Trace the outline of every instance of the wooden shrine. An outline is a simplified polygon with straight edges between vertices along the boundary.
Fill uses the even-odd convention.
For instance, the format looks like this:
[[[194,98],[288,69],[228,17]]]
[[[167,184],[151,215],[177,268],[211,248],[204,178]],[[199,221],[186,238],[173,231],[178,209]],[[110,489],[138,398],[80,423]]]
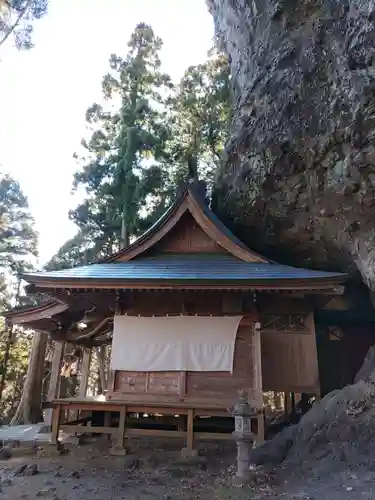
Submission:
[[[186,437],[187,452],[193,452],[195,439],[228,438],[231,434],[194,432],[200,417],[229,416],[228,409],[236,401],[238,389],[245,389],[250,397],[250,403],[260,412],[254,427],[259,443],[263,438],[263,391],[276,391],[319,394],[319,379],[313,314],[316,301],[323,296],[341,295],[347,275],[296,268],[278,264],[252,251],[234,236],[211,211],[200,192],[193,185],[185,190],[160,220],[148,231],[128,247],[96,263],[71,269],[25,274],[29,293],[43,293],[48,299],[41,306],[13,311],[7,315],[12,322],[46,333],[60,346],[67,343],[83,346],[88,367],[91,348],[112,344],[111,370],[107,390],[101,397],[86,397],[87,375],[82,375],[80,393],[76,398],[60,399],[57,393],[57,374],[51,375],[54,381],[49,394],[50,404],[54,408],[53,441],[57,441],[60,428],[77,432],[100,432],[117,435],[117,450],[121,450],[127,437],[146,434]],[[140,412],[179,415],[177,430],[156,430],[128,428],[126,422],[130,414]],[[65,408],[78,410],[117,412],[120,416],[115,428],[107,418],[104,426],[85,428],[76,417],[74,424],[61,423]],[[62,355],[62,348],[56,354],[56,367]]]

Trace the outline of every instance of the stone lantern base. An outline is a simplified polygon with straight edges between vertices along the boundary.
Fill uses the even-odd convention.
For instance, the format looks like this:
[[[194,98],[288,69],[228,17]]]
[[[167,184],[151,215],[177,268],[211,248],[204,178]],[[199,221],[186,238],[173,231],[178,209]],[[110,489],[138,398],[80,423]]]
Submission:
[[[236,439],[237,449],[237,471],[235,476],[237,484],[245,483],[251,478],[252,474],[250,470],[249,471],[250,458],[253,447],[254,437],[251,432],[239,432],[235,431],[232,436]]]

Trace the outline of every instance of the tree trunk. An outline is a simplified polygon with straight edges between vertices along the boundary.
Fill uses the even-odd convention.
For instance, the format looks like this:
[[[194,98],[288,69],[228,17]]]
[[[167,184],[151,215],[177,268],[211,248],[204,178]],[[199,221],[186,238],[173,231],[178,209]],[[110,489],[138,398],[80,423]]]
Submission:
[[[229,55],[235,96],[235,105],[230,139],[227,144],[213,195],[213,209],[229,223],[236,221],[232,228],[253,248],[283,262],[315,267],[345,270],[359,269],[366,284],[375,290],[375,113],[374,28],[375,2],[366,0],[207,0],[214,18],[217,33]]]
[[[129,236],[127,220],[128,220],[128,211],[127,202],[126,198],[123,202],[122,213],[121,235],[121,249],[126,248],[129,244]]]
[[[0,401],[2,401],[2,397],[5,386],[7,372],[9,360],[10,352],[10,348],[12,343],[13,333],[13,327],[12,325],[8,325],[6,326],[7,330],[7,335],[5,345],[3,360],[1,367],[0,380]]]
[[[48,336],[40,332],[35,332],[33,339],[28,368],[23,390],[20,402],[16,412],[11,422],[11,426],[21,423],[36,423],[41,421],[41,403],[43,379],[45,354],[47,344]]]
[[[1,368],[0,381],[0,402],[2,401],[2,397],[5,386],[7,373],[10,354],[10,350],[13,338],[14,331],[13,324],[8,324],[6,320],[7,335],[4,353],[3,360]],[[17,286],[15,300],[15,304],[18,306],[21,287],[21,281],[18,277]]]

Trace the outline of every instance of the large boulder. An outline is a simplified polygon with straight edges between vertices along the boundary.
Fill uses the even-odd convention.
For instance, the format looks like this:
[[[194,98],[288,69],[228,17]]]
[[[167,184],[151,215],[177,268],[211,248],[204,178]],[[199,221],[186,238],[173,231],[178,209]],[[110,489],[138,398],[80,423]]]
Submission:
[[[214,209],[253,247],[287,263],[349,271],[359,269],[366,284],[375,290],[375,0],[207,0],[215,22],[217,33],[230,57],[235,97],[234,115],[231,132],[213,194]]]
[[[300,471],[309,470],[331,470],[333,464],[357,467],[363,465],[373,465],[375,457],[375,379],[374,347],[371,347],[357,376],[354,384],[332,392],[319,401],[303,416],[298,425],[284,429],[281,433],[258,449],[254,450],[252,462],[257,465],[278,465],[282,463],[287,467]]]
[[[375,345],[372,345],[369,349],[364,359],[363,363],[354,380],[354,383],[358,383],[361,380],[371,382],[375,384]]]

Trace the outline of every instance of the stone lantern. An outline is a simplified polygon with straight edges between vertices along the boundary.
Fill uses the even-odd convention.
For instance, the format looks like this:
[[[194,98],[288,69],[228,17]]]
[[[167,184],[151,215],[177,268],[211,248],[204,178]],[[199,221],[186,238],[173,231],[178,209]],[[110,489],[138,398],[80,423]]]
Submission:
[[[251,430],[251,419],[257,415],[258,411],[249,404],[248,399],[248,395],[246,391],[240,389],[239,394],[239,399],[233,408],[231,408],[231,412],[235,419],[235,430],[233,433],[237,446],[237,466],[236,481],[240,483],[246,482],[249,476],[250,457],[254,441],[254,435]]]

